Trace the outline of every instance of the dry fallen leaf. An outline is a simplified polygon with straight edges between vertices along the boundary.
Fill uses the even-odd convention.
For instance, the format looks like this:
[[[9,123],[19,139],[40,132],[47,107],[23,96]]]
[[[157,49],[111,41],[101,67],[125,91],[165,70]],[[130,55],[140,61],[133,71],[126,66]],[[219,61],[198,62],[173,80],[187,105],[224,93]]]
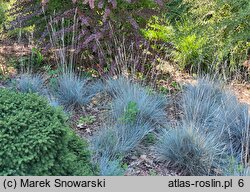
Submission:
[[[92,133],[92,131],[88,128],[87,127],[86,132],[91,135]]]
[[[84,124],[79,124],[78,123],[77,128],[83,129],[81,128],[84,128]]]

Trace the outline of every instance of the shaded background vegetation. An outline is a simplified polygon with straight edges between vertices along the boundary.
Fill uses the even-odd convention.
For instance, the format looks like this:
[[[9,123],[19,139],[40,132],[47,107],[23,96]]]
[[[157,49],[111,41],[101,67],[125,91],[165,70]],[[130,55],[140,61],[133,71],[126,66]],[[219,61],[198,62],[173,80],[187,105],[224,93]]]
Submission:
[[[136,1],[117,0],[109,1],[60,1],[56,0],[42,1],[38,0],[34,1],[25,0],[13,1],[2,1],[0,13],[1,15],[1,30],[8,30],[12,37],[20,35],[20,30],[34,33],[35,44],[41,48],[63,47],[74,50],[75,65],[84,62],[81,67],[91,68],[93,70],[102,75],[105,71],[110,71],[114,64],[114,55],[107,53],[106,45],[113,52],[116,48],[113,41],[116,38],[120,39],[125,37],[126,40],[124,45],[127,49],[134,42],[136,46],[133,51],[137,52],[145,42],[150,43],[150,51],[160,55],[168,53],[168,59],[177,64],[180,69],[196,73],[205,72],[214,72],[219,70],[226,77],[231,77],[237,75],[242,74],[243,70],[242,63],[248,58],[247,50],[250,44],[249,29],[250,31],[250,2],[246,0],[214,0],[210,1],[192,0],[155,1],[151,0],[143,1],[140,0]],[[152,58],[148,58],[147,68],[152,62]],[[143,70],[141,66],[137,66],[138,71]]]

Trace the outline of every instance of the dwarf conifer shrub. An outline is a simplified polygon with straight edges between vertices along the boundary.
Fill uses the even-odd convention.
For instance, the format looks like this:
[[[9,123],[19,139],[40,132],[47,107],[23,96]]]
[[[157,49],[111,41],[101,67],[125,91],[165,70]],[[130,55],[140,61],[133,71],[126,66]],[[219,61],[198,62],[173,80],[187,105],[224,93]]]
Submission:
[[[90,154],[87,148],[87,143],[83,140],[82,140],[74,133],[70,129],[65,122],[66,119],[63,113],[60,109],[49,106],[48,101],[44,98],[40,97],[35,94],[18,93],[7,89],[0,89],[0,164],[0,175],[88,175],[93,174],[90,161]]]

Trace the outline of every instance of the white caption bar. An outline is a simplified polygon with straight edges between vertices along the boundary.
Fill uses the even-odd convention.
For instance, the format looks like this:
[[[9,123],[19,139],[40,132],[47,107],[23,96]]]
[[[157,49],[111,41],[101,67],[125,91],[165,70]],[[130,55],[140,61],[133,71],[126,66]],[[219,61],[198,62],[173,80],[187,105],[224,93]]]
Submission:
[[[59,192],[70,191],[93,192],[163,192],[170,192],[190,191],[194,192],[209,191],[215,192],[216,191],[238,191],[236,192],[245,191],[250,191],[250,177],[165,177],[161,176],[149,177],[138,177],[140,176],[132,177],[68,177],[58,176],[52,177],[46,176],[40,177],[36,176],[32,177],[21,177],[17,176],[9,177],[5,177],[1,176],[0,179],[0,191],[16,191],[20,192],[25,191],[33,191]]]

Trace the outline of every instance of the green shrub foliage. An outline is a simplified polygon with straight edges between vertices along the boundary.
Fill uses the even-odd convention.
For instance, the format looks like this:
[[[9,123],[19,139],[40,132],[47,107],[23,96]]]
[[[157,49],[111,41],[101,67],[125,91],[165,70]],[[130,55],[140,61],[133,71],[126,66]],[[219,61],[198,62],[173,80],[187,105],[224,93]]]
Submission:
[[[1,33],[4,27],[4,25],[3,25],[6,20],[6,15],[5,11],[7,10],[9,2],[5,2],[4,0],[0,0],[0,31]]]
[[[249,36],[249,32],[250,26],[249,22],[250,14],[250,1],[246,0],[174,0],[166,2],[165,4],[169,12],[163,13],[162,17],[154,17],[149,20],[147,27],[143,31],[144,35],[150,40],[160,40],[170,44],[172,49],[171,51],[172,59],[178,64],[181,69],[187,69],[197,73],[200,70],[208,72],[215,72],[219,69],[223,71],[226,75],[233,75],[247,58],[246,51],[250,47]]]
[[[87,143],[79,138],[74,132],[69,129],[65,122],[66,118],[61,110],[57,108],[50,107],[47,101],[35,94],[19,93],[5,89],[0,89],[0,149],[0,175],[88,175],[92,174],[90,161],[90,154],[87,148]]]

